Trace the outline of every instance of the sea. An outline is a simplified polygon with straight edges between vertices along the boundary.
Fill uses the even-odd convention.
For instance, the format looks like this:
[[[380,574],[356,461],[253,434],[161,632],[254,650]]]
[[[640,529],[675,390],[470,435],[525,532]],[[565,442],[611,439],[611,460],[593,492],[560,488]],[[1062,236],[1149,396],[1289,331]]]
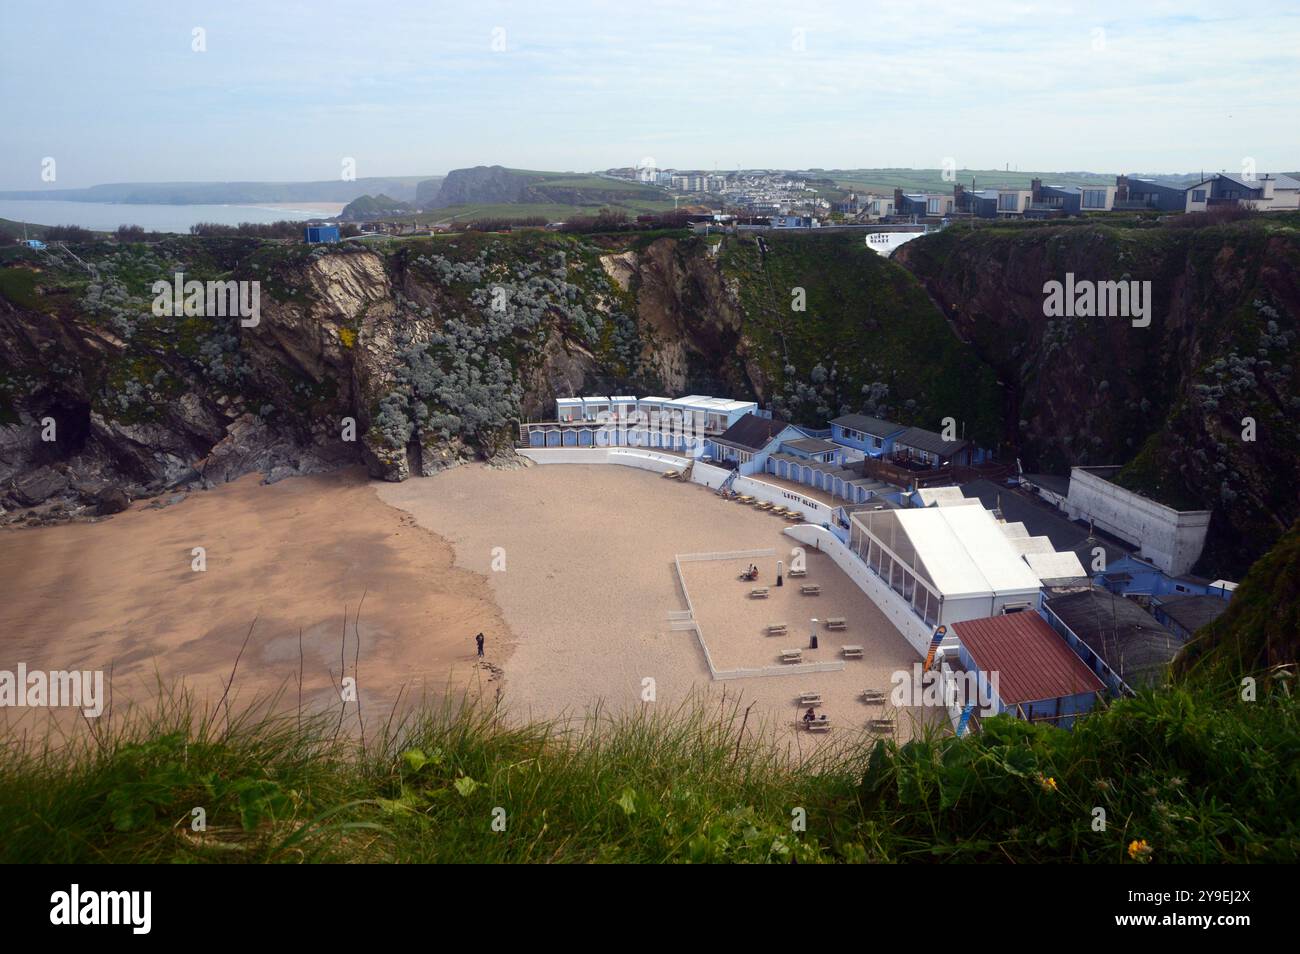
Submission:
[[[342,208],[340,203],[313,203],[287,204],[283,206],[130,204],[50,200],[0,200],[0,219],[46,225],[75,225],[97,231],[112,231],[122,225],[139,225],[147,231],[187,233],[192,225],[202,222],[235,225],[245,222],[264,223],[286,220],[296,221],[337,215]]]

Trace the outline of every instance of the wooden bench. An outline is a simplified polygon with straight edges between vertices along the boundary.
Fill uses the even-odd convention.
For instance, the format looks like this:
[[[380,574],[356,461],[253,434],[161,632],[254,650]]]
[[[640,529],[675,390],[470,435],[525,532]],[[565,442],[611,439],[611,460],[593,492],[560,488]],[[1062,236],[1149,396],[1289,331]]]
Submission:
[[[846,619],[839,617],[830,617],[825,620],[825,623],[828,630],[844,630],[847,628]]]
[[[865,689],[862,695],[863,703],[870,705],[883,705],[886,700],[886,691],[879,689]]]
[[[758,587],[750,590],[749,594],[751,598],[768,598],[769,594],[769,587]]]
[[[806,577],[807,569],[793,569],[793,568],[788,571],[787,575],[791,578]]]
[[[818,692],[804,692],[799,695],[799,706],[818,706],[822,705],[822,695]]]
[[[895,728],[895,720],[892,718],[878,718],[869,720],[868,727],[872,732],[892,732]]]
[[[829,732],[831,728],[831,723],[829,719],[823,718],[813,720],[805,721],[804,724],[808,731],[813,732]]]
[[[784,663],[802,663],[802,649],[794,648],[796,649],[783,649],[781,652],[781,661]]]
[[[846,645],[842,647],[842,653],[845,659],[862,659],[864,655],[863,647],[859,645]]]
[[[786,635],[788,628],[786,623],[775,623],[767,625],[766,629],[767,636]]]
[[[800,587],[801,594],[808,596],[820,596],[820,585],[816,584],[805,584]]]

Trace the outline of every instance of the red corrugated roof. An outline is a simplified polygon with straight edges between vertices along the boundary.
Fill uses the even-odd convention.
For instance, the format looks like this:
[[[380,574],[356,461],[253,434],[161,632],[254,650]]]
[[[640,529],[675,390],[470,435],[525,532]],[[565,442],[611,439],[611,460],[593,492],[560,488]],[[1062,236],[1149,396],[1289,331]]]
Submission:
[[[998,673],[998,695],[1007,706],[1103,690],[1103,684],[1053,629],[1036,612],[1025,612],[960,622],[953,624],[956,634],[980,670]]]

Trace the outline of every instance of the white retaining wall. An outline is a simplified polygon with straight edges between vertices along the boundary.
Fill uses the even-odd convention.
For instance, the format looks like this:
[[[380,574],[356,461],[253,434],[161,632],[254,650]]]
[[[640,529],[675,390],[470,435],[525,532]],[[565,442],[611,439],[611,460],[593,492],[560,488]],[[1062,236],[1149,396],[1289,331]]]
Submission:
[[[690,458],[647,449],[627,448],[591,448],[557,447],[553,448],[521,448],[516,452],[540,464],[619,464],[663,473],[669,470],[683,470],[692,463]],[[752,477],[737,476],[731,487],[739,493],[750,495],[759,500],[801,511],[809,522],[820,525],[833,523],[833,508],[812,498]],[[694,460],[690,476],[691,482],[716,490],[734,471]]]
[[[807,547],[812,547],[830,555],[840,569],[862,589],[920,656],[925,657],[932,635],[930,627],[913,612],[908,602],[871,571],[861,559],[832,533],[824,528],[808,525],[799,525],[785,528],[784,532]]]
[[[1168,574],[1176,576],[1188,573],[1202,552],[1210,519],[1210,511],[1179,511],[1137,494],[1081,467],[1072,469],[1065,508],[1071,519],[1092,519],[1097,527],[1139,547],[1139,555],[1154,563]]]
[[[752,496],[759,500],[801,511],[809,522],[817,524],[831,523],[833,518],[832,508],[806,496],[749,476],[737,476],[731,487],[735,492]],[[691,481],[716,490],[733,472],[729,470],[697,461],[691,473]]]
[[[553,448],[521,448],[516,452],[540,464],[619,464],[663,473],[669,470],[683,470],[690,462],[689,458],[662,452],[629,448],[591,448],[557,447]]]

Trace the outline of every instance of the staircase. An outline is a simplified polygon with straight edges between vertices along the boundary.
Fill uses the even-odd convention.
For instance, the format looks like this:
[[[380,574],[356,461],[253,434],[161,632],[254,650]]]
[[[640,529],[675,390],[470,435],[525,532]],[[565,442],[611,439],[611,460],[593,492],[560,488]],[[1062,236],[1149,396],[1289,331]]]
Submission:
[[[717,493],[720,494],[725,494],[730,490],[736,479],[740,475],[738,470],[733,470],[719,487]]]

